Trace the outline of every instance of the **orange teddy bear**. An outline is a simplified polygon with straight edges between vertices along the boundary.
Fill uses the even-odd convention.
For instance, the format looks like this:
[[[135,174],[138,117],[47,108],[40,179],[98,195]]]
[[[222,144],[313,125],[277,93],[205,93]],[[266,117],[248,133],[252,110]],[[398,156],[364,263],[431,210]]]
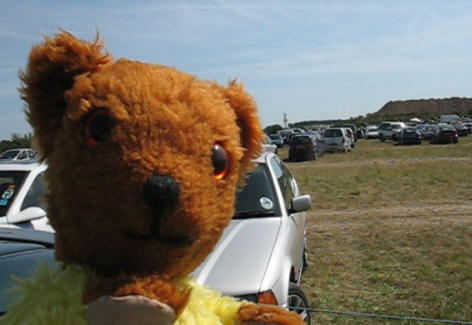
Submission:
[[[262,133],[253,99],[236,82],[230,82],[227,88],[212,82],[201,81],[190,75],[168,67],[121,59],[114,61],[97,38],[93,43],[80,40],[65,31],[32,49],[26,71],[22,75],[22,95],[27,104],[26,114],[33,128],[41,157],[49,162],[46,177],[49,187],[46,197],[49,219],[56,231],[56,259],[64,264],[60,269],[49,269],[43,266],[29,285],[31,292],[10,309],[4,320],[9,324],[22,324],[36,317],[39,324],[243,324],[303,324],[298,315],[278,307],[253,304],[226,297],[196,285],[187,277],[210,253],[232,216],[237,187],[261,149]],[[200,308],[208,308],[213,314],[200,317]],[[205,307],[204,299],[214,300]]]

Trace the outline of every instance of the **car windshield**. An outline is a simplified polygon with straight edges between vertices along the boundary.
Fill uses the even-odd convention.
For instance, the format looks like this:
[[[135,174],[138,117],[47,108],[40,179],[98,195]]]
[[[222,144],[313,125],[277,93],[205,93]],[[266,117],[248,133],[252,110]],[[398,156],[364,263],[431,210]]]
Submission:
[[[20,150],[8,150],[0,155],[0,159],[12,159],[16,157],[18,155],[19,151]]]
[[[0,174],[0,216],[5,216],[8,210],[16,195],[20,189],[26,177],[28,172],[22,171],[1,171]]]
[[[37,176],[33,182],[28,190],[21,206],[20,211],[30,207],[40,207],[44,209],[46,208],[42,201],[42,196],[45,191],[45,185],[43,179],[44,172]]]
[[[280,215],[279,206],[275,193],[269,171],[267,166],[263,164],[259,164],[258,166],[248,173],[245,184],[241,190],[237,193],[234,219],[243,218],[253,218],[271,216]]]
[[[329,129],[325,131],[324,136],[325,137],[342,137],[343,135],[341,130],[337,129]]]

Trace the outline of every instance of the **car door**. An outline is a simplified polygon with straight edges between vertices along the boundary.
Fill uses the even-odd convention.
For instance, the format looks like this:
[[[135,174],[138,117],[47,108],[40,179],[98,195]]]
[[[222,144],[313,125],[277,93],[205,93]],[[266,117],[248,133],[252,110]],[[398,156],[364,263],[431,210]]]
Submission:
[[[299,281],[300,276],[303,265],[303,256],[305,245],[305,213],[293,213],[291,205],[293,197],[300,195],[298,186],[295,180],[289,171],[283,163],[278,157],[273,157],[271,163],[273,170],[276,175],[283,198],[283,208],[285,211],[284,216],[286,219],[283,225],[285,225],[287,234],[288,241],[286,245],[287,252],[290,257],[293,268],[294,266],[295,276],[294,281]]]

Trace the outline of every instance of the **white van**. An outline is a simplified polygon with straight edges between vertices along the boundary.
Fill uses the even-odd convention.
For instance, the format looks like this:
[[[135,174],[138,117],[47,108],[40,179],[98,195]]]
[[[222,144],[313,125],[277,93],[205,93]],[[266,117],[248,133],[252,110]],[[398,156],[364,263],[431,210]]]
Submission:
[[[332,152],[339,152],[337,151],[346,152],[351,151],[353,143],[353,139],[350,137],[346,128],[329,128],[324,131],[323,135],[325,146],[325,151]]]

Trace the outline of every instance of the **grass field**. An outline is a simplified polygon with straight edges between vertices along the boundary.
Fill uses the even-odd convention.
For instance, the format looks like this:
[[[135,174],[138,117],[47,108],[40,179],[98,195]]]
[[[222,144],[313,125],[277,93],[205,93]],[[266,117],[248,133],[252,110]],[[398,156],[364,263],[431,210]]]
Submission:
[[[287,162],[288,167],[296,177],[303,193],[312,194],[313,206],[308,216],[307,233],[309,253],[309,267],[304,276],[302,285],[309,299],[310,307],[335,310],[455,320],[472,320],[472,137],[460,138],[459,144],[445,145],[396,146],[391,142],[382,143],[377,140],[360,140],[352,153],[326,155],[316,161],[295,163]],[[312,313],[313,324],[410,324],[406,321],[401,321],[343,317],[330,314]],[[281,156],[287,157],[286,149],[282,149]]]

